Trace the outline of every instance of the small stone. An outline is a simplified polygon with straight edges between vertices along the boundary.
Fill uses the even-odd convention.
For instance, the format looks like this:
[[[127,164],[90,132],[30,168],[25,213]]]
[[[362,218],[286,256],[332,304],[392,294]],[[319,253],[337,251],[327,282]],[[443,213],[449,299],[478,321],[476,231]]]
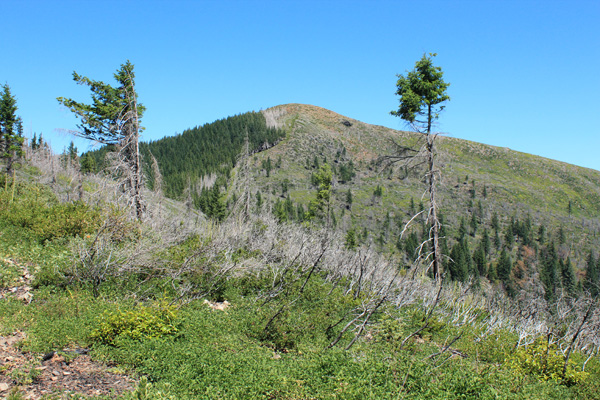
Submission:
[[[24,301],[28,303],[32,301],[33,295],[29,292],[24,292],[22,293],[17,295],[17,299],[20,300]]]
[[[3,392],[8,390],[9,389],[9,385],[6,383],[0,383],[0,392]]]

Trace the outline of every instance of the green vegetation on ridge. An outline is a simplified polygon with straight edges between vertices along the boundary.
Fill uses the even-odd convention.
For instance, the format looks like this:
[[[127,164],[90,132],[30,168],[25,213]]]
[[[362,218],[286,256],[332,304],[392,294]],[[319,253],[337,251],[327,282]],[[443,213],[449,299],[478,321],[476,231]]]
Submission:
[[[543,335],[514,352],[520,337],[508,326],[491,329],[494,318],[475,294],[465,294],[464,287],[447,284],[437,307],[430,307],[436,290],[424,292],[409,303],[402,303],[409,292],[402,292],[402,287],[424,290],[428,284],[406,279],[398,288],[398,305],[392,300],[375,309],[378,293],[376,280],[362,285],[351,275],[340,275],[329,263],[344,260],[341,266],[362,260],[353,251],[337,253],[335,243],[295,225],[278,224],[267,217],[256,216],[240,227],[234,217],[219,226],[210,225],[183,240],[157,246],[145,239],[162,240],[163,235],[139,224],[115,218],[119,211],[102,204],[96,210],[104,220],[102,229],[95,223],[94,212],[68,213],[68,222],[80,230],[57,230],[54,236],[41,235],[36,218],[68,208],[70,203],[59,203],[48,188],[19,179],[11,201],[12,190],[0,189],[0,233],[4,239],[0,251],[13,267],[25,262],[36,277],[32,300],[28,303],[9,297],[0,302],[0,336],[21,329],[28,335],[18,346],[38,361],[44,353],[79,347],[90,348],[93,359],[116,363],[123,369],[144,376],[135,392],[121,395],[123,399],[175,398],[180,399],[330,398],[335,399],[390,398],[425,399],[455,398],[476,399],[597,399],[600,368],[597,357],[591,358],[582,372],[587,355],[576,350],[563,375],[564,354]],[[83,244],[123,261],[120,250],[142,246],[145,257],[115,264],[98,262],[109,267],[104,280],[97,286],[91,265],[74,250]],[[368,310],[374,311],[361,336],[351,345],[357,332],[362,319],[352,320]],[[17,377],[30,371],[9,365],[2,373]],[[93,245],[97,234],[112,238],[105,249]],[[222,311],[209,306],[227,300],[229,307]],[[515,220],[515,235],[527,235]],[[304,243],[306,254],[292,249]],[[374,259],[372,266],[380,266],[383,259]]]

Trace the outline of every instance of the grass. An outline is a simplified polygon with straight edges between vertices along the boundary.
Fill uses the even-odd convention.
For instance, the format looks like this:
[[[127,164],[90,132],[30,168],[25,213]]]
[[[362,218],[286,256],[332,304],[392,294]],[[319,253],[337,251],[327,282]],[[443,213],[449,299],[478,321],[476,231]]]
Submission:
[[[473,340],[477,333],[477,326],[451,326],[440,314],[431,328],[401,350],[399,342],[418,327],[423,315],[418,307],[401,310],[388,309],[373,326],[370,340],[361,341],[348,352],[339,346],[325,351],[324,345],[329,340],[323,328],[329,320],[323,317],[324,310],[341,301],[348,301],[339,293],[326,304],[321,301],[323,292],[329,289],[326,283],[315,280],[303,302],[290,310],[289,318],[278,322],[283,330],[275,335],[287,335],[287,347],[277,348],[272,336],[262,336],[262,328],[275,307],[257,308],[256,291],[262,285],[245,280],[231,280],[225,292],[233,306],[225,312],[214,311],[198,300],[181,307],[178,317],[180,326],[178,334],[122,341],[116,346],[94,341],[90,333],[98,326],[103,310],[134,307],[115,298],[98,300],[85,290],[37,293],[36,301],[28,306],[8,302],[0,305],[0,320],[5,324],[27,330],[28,338],[20,347],[25,351],[44,352],[69,346],[92,346],[94,358],[113,362],[144,376],[154,385],[152,389],[172,398],[243,399],[272,398],[293,399],[308,398],[331,399],[395,398],[420,399],[462,398],[467,399],[541,399],[598,398],[598,365],[588,366],[589,376],[573,387],[514,371],[505,362],[516,339],[506,332],[499,332],[478,343]],[[458,334],[464,335],[453,347],[468,357],[449,357],[445,354],[435,359],[428,359],[448,337]]]
[[[330,328],[333,324],[360,303],[361,298],[355,299],[316,275],[300,296],[297,283],[275,301],[265,302],[263,295],[275,278],[266,271],[259,275],[230,277],[221,289],[219,297],[227,299],[233,305],[225,311],[214,311],[199,299],[181,305],[173,321],[177,329],[162,330],[157,324],[153,335],[129,335],[115,341],[99,340],[98,331],[107,320],[105,316],[126,320],[141,310],[139,324],[152,317],[128,293],[128,286],[116,281],[103,286],[99,298],[83,285],[56,286],[53,279],[39,285],[32,302],[27,304],[14,300],[0,301],[0,325],[5,333],[18,329],[27,332],[27,338],[19,344],[22,351],[41,354],[66,348],[91,347],[93,358],[117,364],[119,368],[132,371],[146,377],[135,393],[122,395],[124,399],[142,396],[146,398],[209,399],[358,399],[371,398],[440,399],[447,398],[478,399],[598,399],[600,366],[596,359],[588,364],[588,373],[575,384],[565,385],[560,380],[544,379],[533,373],[514,368],[511,353],[517,338],[506,330],[483,336],[484,318],[466,325],[452,323],[441,307],[435,314],[427,328],[401,346],[403,340],[422,326],[425,313],[419,304],[398,309],[389,304],[374,319],[367,336],[349,350],[343,350],[352,337],[352,332],[346,332],[339,346],[326,349],[340,327]],[[39,265],[47,257],[64,258],[68,251],[64,240],[59,239],[41,244],[24,229],[1,225],[0,232],[13,238],[2,249],[8,257],[27,259],[30,264]],[[195,237],[161,254],[161,258],[173,264],[180,263],[200,246],[207,246]],[[452,346],[453,357],[450,352],[430,357],[455,336],[461,336]],[[240,258],[260,256],[242,249],[236,253]],[[284,309],[266,330],[268,323],[283,305]],[[581,366],[582,356],[574,355],[575,364]],[[20,380],[30,379],[23,375]]]
[[[227,246],[217,250],[218,257],[203,259],[201,249],[222,246],[213,235],[193,236],[151,254],[164,271],[176,271],[194,255],[194,268],[176,277],[150,273],[141,266],[131,272],[105,281],[95,290],[85,279],[73,280],[64,272],[78,260],[71,246],[95,234],[101,220],[115,211],[93,209],[82,203],[75,208],[62,204],[44,187],[22,183],[13,202],[0,189],[0,258],[0,270],[4,287],[14,283],[18,265],[26,265],[35,276],[33,301],[26,303],[10,298],[0,300],[0,335],[19,330],[26,332],[26,339],[18,345],[22,351],[38,354],[69,348],[90,347],[92,357],[144,377],[135,392],[123,395],[122,399],[400,399],[600,399],[600,360],[596,357],[588,362],[585,375],[580,372],[586,356],[576,351],[572,358],[576,377],[567,379],[559,373],[561,353],[539,341],[521,351],[514,351],[518,337],[507,328],[488,332],[487,311],[477,310],[477,317],[463,324],[451,316],[452,301],[442,303],[429,317],[426,303],[418,301],[400,308],[387,303],[374,314],[362,337],[347,351],[357,326],[342,334],[339,345],[328,348],[352,315],[358,314],[369,293],[356,296],[344,289],[345,280],[336,286],[325,274],[317,272],[308,280],[292,278],[278,296],[269,296],[283,264],[294,265],[289,260],[268,258],[259,250],[247,248],[235,237],[228,237]],[[352,187],[354,202],[341,223],[361,223],[360,218],[371,218],[370,228],[377,229],[388,211],[402,215],[409,206],[411,190],[419,183],[409,179],[403,187],[398,181],[381,181],[362,168],[358,178],[362,185],[341,185],[336,189],[341,196]],[[211,280],[222,265],[231,260],[235,265],[253,265],[246,273],[233,273]],[[489,189],[499,197],[483,201],[489,212],[508,195],[504,186],[497,185]],[[462,183],[456,191],[446,189],[457,198],[450,206],[464,209],[469,195]],[[225,311],[211,310],[197,293],[203,293],[212,301],[228,300],[232,305]],[[494,156],[493,150],[470,145],[463,149],[465,154]],[[371,206],[372,194],[379,181],[384,183],[384,196]],[[24,384],[34,379],[26,368],[11,378]],[[188,284],[199,290],[186,297],[177,291]],[[294,199],[310,198],[310,191],[293,190]],[[527,198],[509,197],[525,209]],[[453,169],[455,179],[471,169]],[[360,135],[369,135],[369,127],[360,127]],[[576,227],[566,227],[568,234],[578,232]],[[330,121],[329,129],[335,130],[338,122]],[[137,240],[134,234],[118,240]],[[205,290],[213,282],[217,282],[214,290]],[[296,170],[310,172],[298,163]],[[274,176],[285,176],[282,171],[274,171]],[[482,178],[471,173],[478,184]],[[39,229],[47,224],[52,230]],[[391,225],[400,229],[392,218]],[[413,197],[418,208],[419,197]],[[63,229],[67,225],[78,229]]]

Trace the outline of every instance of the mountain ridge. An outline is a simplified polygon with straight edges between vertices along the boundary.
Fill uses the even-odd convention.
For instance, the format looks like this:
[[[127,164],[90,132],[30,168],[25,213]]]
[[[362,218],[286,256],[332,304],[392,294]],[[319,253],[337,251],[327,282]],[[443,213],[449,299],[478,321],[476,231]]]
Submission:
[[[531,218],[534,225],[545,225],[549,232],[563,231],[572,241],[565,253],[572,254],[571,248],[576,248],[579,269],[583,267],[585,254],[599,246],[598,235],[600,231],[600,172],[595,170],[497,146],[483,144],[454,137],[438,136],[436,143],[438,161],[442,172],[439,186],[442,210],[451,234],[457,234],[462,218],[467,219],[477,212],[478,201],[482,203],[483,215],[478,216],[480,224],[489,226],[494,212],[500,216],[501,228],[505,228],[512,218]],[[378,157],[391,152],[391,139],[407,143],[415,140],[418,134],[365,123],[318,106],[292,103],[277,106],[261,111],[270,124],[286,131],[286,137],[277,145],[255,156],[253,182],[262,192],[275,193],[286,178],[290,183],[289,196],[292,201],[306,205],[315,191],[310,182],[311,173],[315,170],[314,159],[321,163],[326,161],[335,167],[353,160],[357,176],[349,183],[334,182],[335,213],[348,206],[344,202],[345,193],[350,189],[354,196],[351,220],[342,220],[343,229],[358,228],[371,230],[369,226],[385,223],[386,215],[391,213],[391,217],[408,215],[410,202],[420,200],[426,188],[421,182],[424,172],[409,172],[408,178],[397,168],[391,172],[376,165]],[[260,164],[268,158],[282,160],[281,166],[267,177]],[[373,198],[372,193],[378,185],[386,190],[381,198]],[[366,217],[369,223],[360,223]],[[271,198],[276,201],[280,194]],[[345,157],[339,155],[341,149]]]

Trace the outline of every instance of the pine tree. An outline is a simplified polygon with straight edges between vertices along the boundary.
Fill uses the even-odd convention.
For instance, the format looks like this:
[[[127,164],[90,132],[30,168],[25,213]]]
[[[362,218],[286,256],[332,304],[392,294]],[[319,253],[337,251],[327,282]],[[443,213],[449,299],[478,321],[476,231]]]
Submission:
[[[11,173],[14,161],[23,154],[22,146],[24,142],[22,123],[21,118],[16,116],[17,105],[16,100],[12,94],[9,85],[2,85],[2,93],[0,97],[0,158],[6,162],[6,166],[5,171],[7,175]]]
[[[460,224],[458,232],[457,241],[462,241],[463,239],[466,235],[467,234],[467,230],[465,221],[463,217],[461,217],[460,222]]]
[[[539,226],[538,233],[538,241],[540,245],[543,245],[545,242],[546,229],[544,225],[543,224]]]
[[[557,235],[558,241],[560,245],[564,244],[566,239],[565,238],[565,233],[563,227],[564,226],[560,226]]]
[[[264,169],[266,173],[266,177],[270,177],[270,173],[273,168],[271,159],[269,158],[271,157],[267,157],[267,159],[262,161],[262,169]]]
[[[494,212],[491,221],[491,227],[496,231],[494,232],[499,232],[500,228],[499,220],[498,216],[496,212]]]
[[[473,255],[474,266],[476,271],[478,275],[482,276],[486,276],[487,273],[485,251],[484,251],[482,246],[478,246]]]
[[[303,222],[305,219],[305,211],[304,206],[300,203],[298,203],[296,207],[296,217],[298,222]]]
[[[494,241],[494,245],[496,249],[496,250],[500,250],[500,249],[502,246],[502,241],[498,231],[495,231]]]
[[[435,163],[435,136],[432,132],[433,124],[439,117],[441,111],[445,108],[445,104],[450,98],[447,94],[448,83],[443,80],[443,73],[441,67],[433,66],[433,58],[436,54],[424,55],[415,65],[414,70],[409,72],[405,75],[398,75],[396,95],[400,96],[398,109],[391,112],[391,114],[399,117],[411,124],[412,128],[423,135],[424,141],[423,152],[427,166],[426,180],[428,185],[429,201],[429,211],[427,217],[430,228],[428,237],[431,241],[431,256],[434,279],[440,280],[442,257],[439,246],[439,237],[438,202],[436,198],[436,182],[438,178],[439,171]],[[397,154],[397,160],[407,159],[401,154]]]
[[[575,294],[577,286],[576,276],[570,258],[567,258],[567,260],[563,262],[562,259],[560,262],[562,285],[569,295],[573,296]]]
[[[487,228],[484,228],[481,245],[485,255],[489,255],[491,250],[491,242]]]
[[[353,227],[347,231],[345,238],[345,246],[346,248],[351,250],[355,249],[358,245],[358,242],[356,232]]]
[[[318,218],[326,217],[328,218],[329,214],[332,179],[333,175],[329,164],[324,164],[319,167],[319,169],[314,175],[317,188],[316,198],[309,203],[309,213],[311,217],[320,217]]]
[[[263,204],[262,196],[260,190],[256,192],[256,206],[258,211],[260,212],[261,209]]]
[[[346,200],[347,206],[346,206],[348,210],[350,210],[352,206],[353,199],[351,190],[349,189],[348,188],[346,195]]]
[[[410,233],[405,241],[404,247],[407,258],[411,261],[416,260],[418,253],[419,239],[417,233],[413,231]]]
[[[596,260],[592,251],[590,251],[586,267],[586,272],[583,285],[584,290],[588,292],[592,297],[598,297],[600,294],[600,260]]]
[[[541,278],[545,291],[545,297],[547,301],[553,301],[555,295],[556,287],[558,282],[559,264],[555,246],[552,242],[542,251],[542,265]]]
[[[470,222],[471,233],[471,236],[475,236],[477,231],[478,225],[478,220],[476,215],[473,211]]]
[[[508,294],[511,295],[513,287],[511,279],[512,263],[510,256],[506,250],[507,249],[503,249],[497,264],[496,271],[498,279],[502,282]]]
[[[139,147],[139,135],[143,129],[140,124],[145,108],[137,99],[137,93],[135,89],[135,81],[134,66],[128,59],[113,76],[119,85],[114,87],[101,81],[96,81],[73,72],[73,80],[79,84],[89,86],[92,93],[93,104],[86,104],[62,97],[57,98],[58,102],[65,106],[75,114],[81,121],[77,136],[103,144],[116,146],[127,170],[126,174],[127,178],[123,186],[129,193],[135,209],[136,217],[141,221],[144,208],[141,194],[142,184],[142,168]]]
[[[514,224],[514,219],[508,226],[507,224],[506,230],[504,236],[504,243],[506,247],[511,248],[513,243],[514,243],[514,232],[513,228]]]
[[[448,266],[450,274],[451,279],[463,282],[467,279],[469,271],[469,263],[468,259],[471,258],[470,254],[464,252],[465,248],[465,241],[464,239],[456,243],[455,243],[451,250],[450,255],[451,260]]]

